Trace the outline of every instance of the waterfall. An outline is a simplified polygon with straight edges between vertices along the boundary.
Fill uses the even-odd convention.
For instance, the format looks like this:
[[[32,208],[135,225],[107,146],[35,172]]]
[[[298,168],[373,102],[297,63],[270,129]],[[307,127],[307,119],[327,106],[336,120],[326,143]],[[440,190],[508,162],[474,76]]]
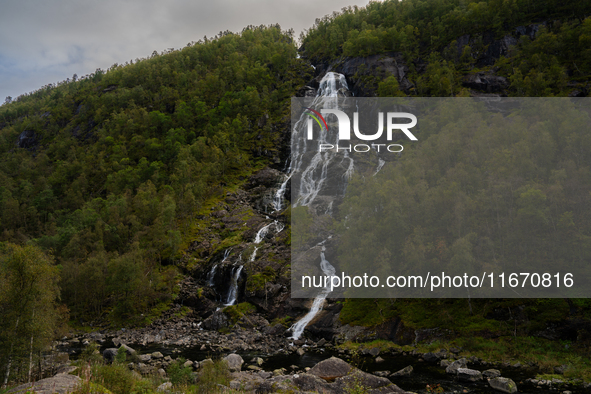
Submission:
[[[227,259],[229,255],[232,248],[229,248],[224,251],[224,255],[222,261],[222,263]]]
[[[272,204],[273,204],[274,210],[275,212],[280,211],[283,209],[283,197],[285,193],[286,187],[287,189],[287,184],[291,177],[291,175],[286,178],[277,191],[274,196]]]
[[[385,161],[383,159],[379,158],[379,160],[377,168],[374,174],[374,176],[381,170],[385,163]]]
[[[232,271],[232,278],[226,299],[226,301],[224,305],[228,306],[236,304],[238,293],[238,283],[243,266],[241,265],[237,267],[235,266]]]
[[[210,287],[214,285],[214,281],[217,268],[218,264],[215,264],[212,268],[210,272],[208,274],[208,284]]]
[[[286,226],[275,219],[273,222],[261,228],[257,233],[253,242],[256,244],[260,244],[268,233],[271,227],[271,226],[275,226],[275,232],[278,233],[282,231]],[[255,261],[256,254],[259,247],[255,245],[255,248],[249,260],[251,262]]]
[[[310,311],[301,319],[292,326],[292,330],[293,334],[291,338],[295,340],[299,339],[305,328],[322,308],[324,301],[331,291],[330,284],[329,282],[326,287],[321,290],[314,300]],[[326,249],[323,245],[320,253],[321,261],[320,266],[322,271],[325,276],[335,276],[335,269],[326,259],[324,253]]]
[[[295,125],[292,135],[292,158],[291,171],[296,172],[301,171],[301,179],[297,198],[293,202],[294,206],[307,206],[311,205],[324,185],[328,175],[328,168],[332,161],[340,154],[335,151],[316,152],[307,165],[304,164],[304,155],[308,150],[308,141],[305,137],[307,116],[303,114]],[[344,75],[332,72],[328,72],[321,80],[318,93],[311,106],[317,108],[333,108],[338,107],[337,101],[340,92],[342,96],[344,91],[348,91],[348,86]],[[313,144],[315,150],[319,143],[338,145],[338,134],[329,135],[326,129],[322,128]],[[344,184],[352,176],[354,168],[354,162],[346,150],[341,161],[349,160],[344,176]]]
[[[307,116],[303,114],[294,126],[292,135],[291,170],[290,176],[295,172],[301,172],[301,178],[297,196],[292,199],[293,206],[311,206],[325,184],[328,176],[329,165],[339,154],[338,150],[333,150],[322,152],[316,152],[306,165],[304,161],[304,155],[308,150],[308,141],[305,137]],[[328,72],[321,80],[317,96],[310,107],[315,108],[337,108],[339,93],[343,96],[344,91],[348,91],[348,86],[344,75],[332,72]],[[324,287],[314,299],[310,311],[291,327],[293,339],[299,339],[306,327],[322,308],[325,300],[331,291],[331,287]],[[354,171],[354,161],[347,151],[341,154],[340,166],[345,169],[342,175],[344,185],[342,192],[344,194],[347,183]],[[314,151],[319,143],[337,146],[339,142],[338,134],[329,135],[323,127],[312,144]],[[320,268],[325,276],[335,275],[335,269],[325,258],[325,240],[316,246],[322,246],[320,254]],[[326,214],[332,214],[332,200],[326,210]]]

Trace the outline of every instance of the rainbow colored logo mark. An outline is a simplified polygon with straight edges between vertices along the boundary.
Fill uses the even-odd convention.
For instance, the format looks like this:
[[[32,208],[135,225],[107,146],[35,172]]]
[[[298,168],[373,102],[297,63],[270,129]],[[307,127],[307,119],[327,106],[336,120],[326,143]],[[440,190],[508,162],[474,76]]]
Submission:
[[[328,131],[328,127],[326,122],[322,115],[318,112],[310,108],[307,107],[305,108],[313,113],[306,113],[309,115],[315,120],[321,129],[322,129],[322,125],[320,122],[321,119],[327,131]],[[319,116],[320,120],[318,118]]]

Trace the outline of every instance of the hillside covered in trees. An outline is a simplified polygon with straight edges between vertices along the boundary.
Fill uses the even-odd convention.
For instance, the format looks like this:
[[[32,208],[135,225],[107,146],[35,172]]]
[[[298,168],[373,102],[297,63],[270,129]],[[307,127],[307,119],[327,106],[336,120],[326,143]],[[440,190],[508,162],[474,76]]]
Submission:
[[[182,281],[198,280],[199,317],[214,314],[216,295],[207,291],[208,272],[229,253],[245,252],[248,241],[253,262],[264,236],[256,242],[261,229],[243,227],[254,215],[254,207],[233,213],[277,187],[278,174],[289,158],[289,98],[307,94],[328,70],[342,72],[356,95],[393,96],[588,96],[591,89],[591,5],[588,1],[529,0],[386,0],[363,8],[351,7],[318,20],[297,42],[278,26],[247,27],[240,33],[226,32],[179,49],[158,53],[57,84],[51,84],[0,105],[0,314],[8,318],[0,320],[0,368],[18,355],[28,365],[28,355],[45,348],[52,338],[62,334],[67,320],[72,328],[146,326],[176,306]],[[591,255],[591,232],[588,207],[591,202],[591,139],[573,130],[563,144],[556,135],[525,130],[520,134],[476,135],[471,142],[481,149],[476,158],[462,153],[454,142],[465,130],[436,133],[386,171],[394,177],[415,179],[393,190],[379,178],[353,180],[350,192],[354,195],[395,193],[401,205],[389,208],[388,215],[413,215],[397,234],[397,254],[411,265],[459,256],[474,264],[493,253],[543,260],[549,264],[563,258],[588,260]],[[338,323],[374,327],[402,318],[408,329],[434,328],[453,323],[464,339],[479,333],[489,338],[544,332],[549,321],[561,332],[551,339],[577,342],[577,352],[586,352],[591,345],[590,306],[586,299],[474,301],[468,314],[466,300],[338,300],[326,310],[339,313]],[[306,310],[285,300],[287,276],[276,267],[289,268],[289,258],[277,251],[291,242],[284,234],[251,270],[241,291],[251,292],[250,305],[228,309],[228,320],[236,323],[243,315],[254,312],[286,328]],[[493,320],[505,309],[536,317],[510,323]],[[292,210],[288,207],[272,217],[287,224]],[[396,63],[396,73],[380,65],[384,58]],[[268,288],[274,289],[275,307],[267,307]],[[481,214],[471,223],[462,220],[475,211]],[[498,225],[488,238],[484,235],[493,221]],[[499,147],[491,153],[485,148],[490,142]],[[240,215],[240,224],[229,223]],[[465,347],[484,345],[464,342]],[[268,182],[261,174],[273,174]]]

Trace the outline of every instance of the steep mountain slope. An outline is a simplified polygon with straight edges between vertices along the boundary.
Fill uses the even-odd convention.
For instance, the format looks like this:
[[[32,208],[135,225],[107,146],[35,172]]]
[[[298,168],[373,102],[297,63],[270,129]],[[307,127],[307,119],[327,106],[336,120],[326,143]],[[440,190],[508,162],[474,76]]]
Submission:
[[[291,37],[276,27],[248,27],[239,34],[228,33],[172,51],[101,70],[77,80],[48,86],[0,107],[0,242],[33,245],[54,257],[59,270],[61,294],[74,324],[148,325],[161,316],[181,315],[204,328],[226,332],[236,326],[265,328],[266,335],[284,336],[285,329],[307,312],[311,302],[289,299],[290,218],[292,211],[282,199],[290,194],[284,171],[289,153],[289,97],[315,94],[327,71],[340,72],[355,96],[451,96],[502,95],[525,96],[588,96],[591,71],[591,8],[587,2],[483,1],[479,2],[406,0],[373,2],[363,9],[351,8],[320,20],[302,38],[301,59]],[[360,340],[387,339],[406,345],[419,337],[430,340],[473,336],[537,335],[576,342],[581,352],[589,347],[589,304],[586,300],[473,301],[474,313],[468,313],[465,300],[340,300],[328,299],[323,312],[312,321],[304,334],[329,340],[335,337]],[[556,195],[556,201],[579,209],[574,225],[582,243],[589,243],[585,205],[588,201],[588,153],[583,152],[575,170],[563,162],[564,173],[553,174],[540,189],[576,187],[569,200]],[[3,322],[0,331],[5,339],[11,335],[12,322]],[[430,258],[440,252],[432,242],[425,246]],[[15,308],[0,292],[0,308]],[[160,321],[146,330],[151,335],[165,324]],[[588,147],[588,140],[571,142],[571,146]],[[454,331],[449,335],[437,331],[453,324]],[[443,193],[433,204],[449,204]],[[368,328],[341,329],[347,323]],[[445,160],[434,154],[443,168]],[[405,168],[425,163],[410,162]]]

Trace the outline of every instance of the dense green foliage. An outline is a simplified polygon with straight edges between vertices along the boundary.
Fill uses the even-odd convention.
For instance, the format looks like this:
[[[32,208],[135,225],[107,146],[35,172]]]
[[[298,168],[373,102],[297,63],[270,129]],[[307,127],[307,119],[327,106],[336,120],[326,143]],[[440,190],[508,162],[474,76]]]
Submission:
[[[33,242],[53,252],[61,268],[62,295],[75,317],[100,315],[108,306],[114,306],[115,317],[127,318],[171,296],[175,271],[161,266],[175,257],[182,241],[183,225],[191,222],[204,199],[220,193],[220,187],[278,154],[278,133],[271,130],[288,109],[288,100],[309,75],[303,61],[296,59],[296,48],[289,35],[273,27],[248,27],[240,34],[225,33],[214,39],[191,44],[180,50],[159,54],[124,65],[113,65],[106,73],[100,70],[75,82],[46,87],[0,107],[0,240],[22,243]],[[24,148],[15,147],[24,131],[34,134],[34,142]]]
[[[40,352],[46,348],[64,325],[67,314],[59,305],[58,273],[52,258],[44,254],[38,247],[7,244],[0,243],[0,317],[0,365],[4,366],[1,377],[2,384],[15,378],[22,379],[30,378],[31,368],[37,363]]]
[[[394,266],[401,273],[426,273],[434,269],[449,272],[500,272],[518,267],[524,272],[553,272],[556,266],[567,268],[582,275],[591,257],[591,136],[588,132],[589,114],[568,99],[554,100],[532,99],[519,111],[511,114],[509,122],[499,114],[486,114],[473,99],[459,99],[436,108],[433,114],[422,116],[421,141],[408,148],[395,165],[386,166],[376,177],[358,175],[348,186],[346,199],[339,213],[344,220],[341,262],[372,261],[371,272],[386,277]]]
[[[389,0],[382,2],[372,2],[364,8],[350,7],[316,20],[316,24],[302,36],[304,54],[312,63],[336,59],[341,56],[365,56],[393,51],[402,53],[410,71],[409,79],[415,84],[414,95],[448,96],[460,93],[460,76],[475,68],[475,61],[485,53],[490,43],[483,41],[484,34],[499,39],[514,32],[515,27],[543,22],[535,40],[523,35],[507,60],[503,56],[495,66],[501,69],[500,74],[510,78],[512,95],[521,96],[564,95],[566,87],[566,79],[587,80],[591,72],[591,19],[586,17],[591,14],[591,4],[583,0],[562,1],[548,0],[533,2],[526,0],[490,0],[480,1],[441,0],[435,1],[413,0]],[[466,35],[473,39],[472,46],[459,47],[457,39]],[[426,62],[426,70],[418,69]]]

